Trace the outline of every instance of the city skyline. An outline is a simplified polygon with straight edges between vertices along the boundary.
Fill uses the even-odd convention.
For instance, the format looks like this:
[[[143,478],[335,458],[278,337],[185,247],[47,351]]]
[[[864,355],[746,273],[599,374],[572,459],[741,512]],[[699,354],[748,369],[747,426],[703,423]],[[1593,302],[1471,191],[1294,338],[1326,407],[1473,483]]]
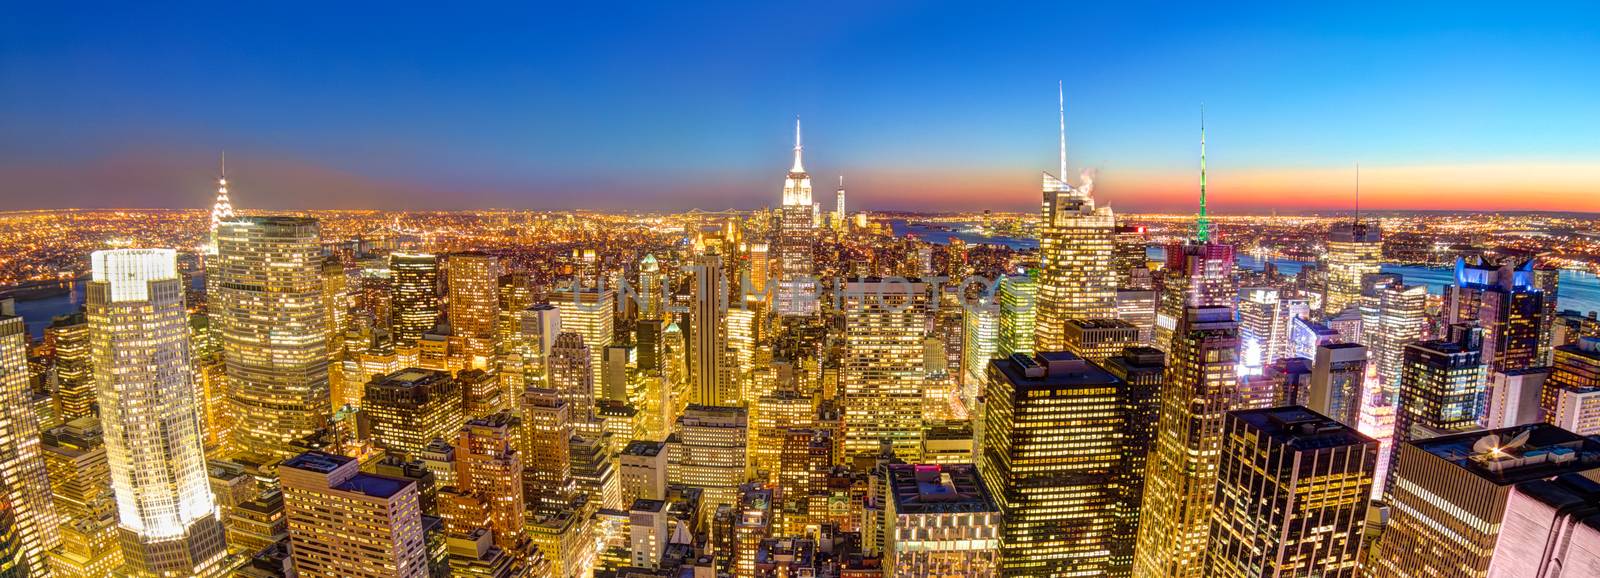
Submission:
[[[853,205],[871,210],[1032,210],[1038,171],[1056,167],[1056,128],[1049,84],[1064,81],[1069,181],[1093,168],[1097,198],[1122,212],[1191,212],[1197,188],[1199,108],[1208,109],[1210,210],[1219,214],[1352,210],[1359,162],[1363,210],[1600,210],[1600,148],[1589,138],[1600,122],[1590,103],[1600,84],[1574,71],[1600,53],[1600,43],[1583,32],[1593,7],[1558,7],[1538,14],[1491,11],[1486,6],[1296,9],[1232,6],[1160,11],[1074,7],[968,11],[958,4],[917,6],[709,9],[703,6],[597,14],[575,7],[507,9],[487,14],[384,13],[344,7],[318,19],[229,8],[122,13],[109,7],[79,16],[30,6],[16,17],[32,23],[0,51],[0,197],[12,208],[112,207],[188,208],[209,205],[219,153],[233,152],[232,174],[242,209],[744,209],[772,206],[773,169],[787,163],[790,119],[806,121],[809,169],[826,185],[845,175]]]

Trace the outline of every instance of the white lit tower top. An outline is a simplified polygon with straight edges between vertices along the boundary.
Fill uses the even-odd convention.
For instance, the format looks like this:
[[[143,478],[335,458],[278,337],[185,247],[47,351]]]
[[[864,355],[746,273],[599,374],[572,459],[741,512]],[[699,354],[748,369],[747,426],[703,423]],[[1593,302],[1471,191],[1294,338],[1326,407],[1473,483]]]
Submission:
[[[809,176],[804,169],[802,159],[803,150],[801,134],[800,118],[796,117],[796,126],[795,143],[793,151],[794,157],[792,166],[787,175],[783,193],[783,206],[803,206],[810,207],[812,203],[812,188]]]
[[[215,241],[219,225],[225,220],[233,218],[235,214],[229,195],[225,171],[225,153],[221,160],[217,196],[211,212],[208,246],[208,252],[215,252]]]

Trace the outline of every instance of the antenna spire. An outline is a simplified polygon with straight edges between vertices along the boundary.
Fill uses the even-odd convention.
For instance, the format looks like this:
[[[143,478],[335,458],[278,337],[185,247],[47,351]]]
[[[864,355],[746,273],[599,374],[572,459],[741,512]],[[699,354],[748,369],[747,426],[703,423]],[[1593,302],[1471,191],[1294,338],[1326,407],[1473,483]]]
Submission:
[[[800,118],[796,114],[794,161],[790,173],[803,173],[804,171],[802,160],[802,154],[803,148],[802,143]]]
[[[1058,176],[1062,183],[1066,183],[1066,152],[1064,122],[1064,93],[1063,82],[1058,79],[1058,103],[1059,125],[1059,163]]]
[[[1199,212],[1196,223],[1196,240],[1202,243],[1210,242],[1210,224],[1207,214],[1206,183],[1204,107],[1202,103],[1201,110],[1200,135],[1200,197]]]
[[[1360,207],[1359,203],[1360,199],[1360,166],[1358,161],[1355,166],[1355,194],[1354,217],[1356,225],[1360,223]]]

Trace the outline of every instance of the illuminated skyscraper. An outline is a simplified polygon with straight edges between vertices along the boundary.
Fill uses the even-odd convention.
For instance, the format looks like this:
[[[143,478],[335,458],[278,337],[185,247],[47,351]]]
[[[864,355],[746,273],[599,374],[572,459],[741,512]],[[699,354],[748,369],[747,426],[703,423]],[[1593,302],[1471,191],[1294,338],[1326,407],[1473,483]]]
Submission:
[[[1002,514],[973,464],[929,465],[895,464],[887,466],[885,527],[886,543],[884,548],[886,575],[905,578],[935,576],[992,577],[1000,575]]]
[[[397,346],[407,346],[415,344],[426,333],[433,331],[439,320],[440,310],[438,291],[439,277],[439,263],[436,255],[425,253],[397,253],[389,255],[389,265],[391,280],[390,330]]]
[[[219,230],[222,223],[235,217],[235,212],[230,200],[225,171],[225,153],[220,158],[220,169],[217,196],[210,215],[210,241],[214,248]]]
[[[1144,226],[1118,225],[1115,234],[1115,252],[1113,268],[1118,278],[1117,288],[1131,290],[1150,290],[1154,288],[1151,272],[1148,266],[1149,260],[1147,252],[1149,245],[1149,238]]]
[[[922,362],[923,338],[930,308],[927,285],[918,280],[906,281],[863,278],[845,281],[843,305],[845,317],[844,354],[841,369],[842,408],[845,412],[843,449],[846,456],[879,454],[881,441],[890,441],[896,454],[913,462],[920,450],[922,390],[926,373]]]
[[[1239,310],[1241,337],[1241,354],[1246,364],[1261,367],[1290,356],[1289,337],[1293,319],[1309,315],[1309,306],[1304,299],[1284,296],[1278,289],[1257,287],[1241,290],[1242,294],[1239,303]]]
[[[694,281],[690,311],[690,363],[691,403],[706,405],[736,405],[736,396],[728,366],[728,327],[725,316],[728,312],[728,286],[720,255],[706,254],[697,259],[694,266]]]
[[[572,492],[570,457],[568,446],[572,433],[568,402],[554,389],[530,388],[522,395],[521,416],[523,427],[521,453],[524,457],[523,480],[523,492],[528,506],[563,504]]]
[[[1117,319],[1071,319],[1066,324],[1066,350],[1093,363],[1103,365],[1106,360],[1123,352],[1126,348],[1140,345],[1139,330],[1129,322]]]
[[[843,182],[844,179],[842,175],[839,178],[839,185],[836,191],[836,207],[833,216],[833,226],[838,230],[843,231],[846,226],[846,192]]]
[[[1332,225],[1326,243],[1326,259],[1327,277],[1323,301],[1323,311],[1329,315],[1345,310],[1350,305],[1359,305],[1364,278],[1380,272],[1382,260],[1382,239],[1381,228],[1377,222],[1367,223],[1355,220]]]
[[[1581,337],[1576,342],[1554,348],[1553,365],[1541,393],[1541,416],[1544,421],[1581,434],[1589,435],[1600,431],[1590,432],[1584,431],[1591,429],[1600,430],[1600,339],[1589,337]]]
[[[360,375],[354,376],[357,383],[347,383],[343,369],[347,323],[351,305],[347,288],[348,278],[343,264],[337,256],[329,256],[322,261],[320,269],[325,313],[323,321],[327,336],[326,343],[329,360],[329,374],[330,404],[332,411],[336,412],[354,396],[348,388],[360,386]],[[195,339],[194,357],[202,357],[205,349]]]
[[[1392,284],[1376,290],[1377,308],[1376,324],[1364,331],[1371,354],[1377,367],[1378,383],[1390,395],[1397,390],[1401,371],[1404,349],[1407,345],[1421,340],[1427,320],[1425,314],[1427,292],[1425,287],[1420,285],[1407,286],[1398,284]]]
[[[817,299],[812,278],[815,272],[813,243],[815,236],[811,181],[803,166],[800,124],[797,117],[793,164],[786,177],[783,191],[778,239],[779,266],[776,311],[782,316],[803,316],[815,314],[817,310]]]
[[[981,389],[985,379],[986,370],[989,360],[998,356],[1000,321],[1000,307],[996,304],[985,301],[963,307],[963,340],[960,375],[964,400],[971,405]]]
[[[359,470],[359,462],[353,458],[318,452],[308,452],[285,461],[279,468],[290,539],[290,552],[295,570],[301,577],[424,578],[430,576],[418,487],[416,481],[364,473]]]
[[[123,561],[117,525],[117,510],[99,417],[92,416],[78,419],[43,433],[41,442],[62,537],[61,545],[50,553],[50,563],[54,578],[100,578],[122,567]]]
[[[489,521],[489,528],[494,532],[494,542],[506,551],[514,549],[521,536],[526,506],[523,490],[524,462],[515,445],[521,425],[509,412],[500,412],[488,416],[469,420],[455,438],[457,472],[456,477],[456,488],[459,492],[473,496],[481,503]]]
[[[478,252],[449,254],[446,264],[446,277],[449,293],[449,320],[454,335],[464,339],[469,366],[480,369],[487,369],[496,352],[496,328],[499,318],[498,282],[500,275],[498,260],[492,255]]]
[[[54,396],[58,416],[64,423],[95,414],[96,395],[89,344],[89,327],[83,313],[56,316],[45,330],[45,339],[52,346],[57,381]]]
[[[1238,330],[1230,307],[1188,307],[1176,325],[1161,393],[1161,408],[1156,440],[1147,465],[1145,491],[1141,508],[1133,576],[1141,578],[1199,577],[1203,575],[1210,521],[1209,505],[1214,497],[1223,423],[1234,402],[1237,385]]]
[[[1349,342],[1319,346],[1314,360],[1309,391],[1309,409],[1330,417],[1352,428],[1359,424],[1360,414],[1365,396],[1364,384],[1368,360],[1367,347]]]
[[[602,395],[598,388],[603,382],[603,352],[613,343],[615,329],[616,291],[610,288],[591,290],[586,289],[574,290],[569,287],[552,292],[552,303],[560,311],[560,331],[565,332],[575,332],[582,336],[582,342],[589,348],[591,377],[589,383],[594,390],[591,394],[597,397]]]
[[[1501,539],[1524,540],[1535,537],[1529,534],[1507,534],[1521,522],[1508,517],[1507,504],[1513,491],[1524,484],[1568,474],[1592,473],[1600,464],[1600,443],[1544,423],[1496,430],[1467,433],[1400,443],[1392,474],[1391,517],[1380,540],[1372,571],[1375,576],[1401,578],[1486,576]],[[1552,576],[1546,573],[1532,573],[1538,562],[1528,559],[1508,576]],[[1554,546],[1541,541],[1541,551]]]
[[[737,488],[746,481],[747,469],[748,418],[744,408],[730,407],[690,405],[675,424],[674,433],[666,440],[669,457],[669,483],[702,489],[705,507],[714,508],[718,504],[736,504]]]
[[[460,382],[445,372],[410,368],[371,380],[366,384],[362,409],[370,421],[372,442],[390,453],[412,459],[418,458],[424,447],[437,438],[452,439],[467,420],[464,408],[464,398]]]
[[[182,278],[178,275],[175,251],[168,249],[126,249],[94,252],[91,256],[93,271],[86,304],[106,451],[118,508],[125,571],[133,576],[217,575],[226,552],[225,533],[209,484],[201,423],[202,410],[190,365],[189,331]]]
[[[593,373],[590,369],[591,354],[582,336],[575,332],[563,331],[556,339],[551,351],[548,369],[550,388],[559,392],[568,405],[571,422],[576,433],[583,435],[598,435],[599,429],[594,410],[595,406],[594,388],[592,383]]]
[[[38,418],[30,403],[29,373],[26,360],[27,334],[23,318],[15,315],[11,300],[0,301],[0,491],[0,508],[8,505],[12,511],[21,552],[32,575],[48,576],[47,553],[60,544],[57,515],[53,506],[48,476],[40,445]]]
[[[1110,207],[1096,207],[1092,194],[1093,184],[1090,180],[1075,188],[1068,184],[1065,175],[1064,104],[1061,113],[1061,162],[1058,175],[1044,174],[1042,213],[1039,229],[1040,261],[1035,349],[1043,351],[1060,351],[1065,349],[1065,324],[1068,319],[1100,319],[1116,317],[1115,294],[1117,277],[1111,269],[1114,257],[1115,218]]]
[[[1367,511],[1378,453],[1378,443],[1349,427],[1297,405],[1270,409],[1228,412],[1222,434],[1216,497],[1212,508],[1207,578],[1254,578],[1268,576],[1308,576],[1357,578]]]
[[[1395,443],[1416,440],[1477,429],[1479,416],[1484,406],[1486,374],[1482,351],[1482,331],[1474,326],[1451,326],[1452,335],[1448,339],[1414,343],[1405,347],[1396,413]]]
[[[1237,293],[1234,287],[1235,252],[1232,245],[1209,242],[1192,242],[1168,246],[1166,250],[1167,262],[1158,307],[1153,346],[1168,352],[1175,335],[1174,331],[1181,320],[1186,308],[1222,307],[1233,308]]]
[[[982,459],[979,469],[1004,518],[1000,561],[1006,576],[1126,575],[1131,533],[1129,512],[1138,508],[1137,497],[1123,492],[1148,450],[1149,437],[1140,433],[1152,414],[1130,411],[1135,405],[1152,406],[1152,398],[1131,401],[1123,396],[1155,393],[1151,388],[1128,384],[1096,364],[1067,352],[1037,352],[1033,358],[1019,354],[989,363],[982,417]]]
[[[1006,357],[1019,353],[1031,355],[1034,349],[1034,329],[1036,312],[1037,284],[1037,270],[1031,270],[1026,274],[1006,275],[998,281],[999,329],[996,357]]]
[[[665,311],[664,304],[668,298],[669,289],[663,285],[664,279],[661,271],[659,262],[653,254],[648,254],[639,262],[638,285],[634,289],[643,301],[644,305],[640,310],[640,318],[644,320],[656,320],[661,319]],[[765,277],[757,278],[753,271],[752,276],[752,283],[759,287],[764,287]],[[761,250],[764,256],[766,248],[763,244]]]
[[[1483,330],[1483,359],[1491,371],[1503,372],[1530,368],[1543,363],[1539,348],[1545,314],[1543,302],[1545,295],[1534,282],[1533,259],[1518,264],[1507,262],[1497,266],[1481,260],[1470,264],[1458,257],[1455,269],[1455,284],[1447,287],[1444,317],[1449,324],[1476,322]]]
[[[314,219],[293,217],[243,217],[225,221],[219,227],[213,286],[215,293],[210,298],[211,321],[220,333],[229,385],[227,392],[235,413],[249,418],[237,420],[232,429],[237,450],[284,459],[295,454],[291,442],[310,436],[330,420],[326,313],[320,269],[319,223]]]
[[[518,313],[518,327],[515,338],[515,348],[521,361],[525,387],[548,387],[548,361],[556,338],[561,332],[561,317],[559,309],[547,303],[538,303],[527,308]],[[520,390],[512,393],[520,395]]]

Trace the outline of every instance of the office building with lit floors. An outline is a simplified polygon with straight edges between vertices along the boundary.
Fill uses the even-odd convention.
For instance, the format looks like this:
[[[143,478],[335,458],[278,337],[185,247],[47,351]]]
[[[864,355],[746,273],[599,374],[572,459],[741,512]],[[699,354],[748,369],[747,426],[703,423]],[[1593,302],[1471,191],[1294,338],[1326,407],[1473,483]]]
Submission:
[[[887,501],[884,556],[889,575],[900,577],[990,577],[1000,575],[1000,540],[1001,512],[984,486],[976,467],[970,464],[924,465],[893,464],[888,466],[886,486],[889,495]]]
[[[354,458],[318,452],[308,452],[286,460],[279,468],[290,539],[290,551],[296,573],[301,577],[422,578],[429,576],[429,562],[420,507],[418,487],[416,481],[364,473]]]
[[[21,539],[16,526],[15,512],[8,502],[0,501],[0,578],[25,578],[29,576],[28,571],[27,560],[23,552]],[[0,484],[0,490],[5,490],[4,486]]]
[[[226,554],[225,531],[210,487],[201,426],[201,406],[190,363],[190,338],[182,277],[178,274],[175,251],[168,249],[128,249],[94,252],[91,256],[93,275],[88,285],[86,307],[105,445],[118,512],[125,575],[143,577],[221,575]]]
[[[1379,543],[1373,569],[1375,576],[1402,578],[1469,578],[1486,576],[1501,539],[1530,540],[1529,534],[1512,535],[1507,532],[1527,521],[1511,518],[1507,509],[1513,492],[1527,483],[1555,478],[1567,474],[1581,474],[1591,479],[1600,474],[1600,442],[1545,424],[1459,434],[1401,443],[1393,467],[1390,499],[1391,517]],[[1549,577],[1548,573],[1535,574],[1531,564],[1508,575]]]
[[[1488,572],[1488,578],[1520,578],[1526,576],[1545,578],[1576,578],[1600,575],[1600,483],[1584,475],[1567,474],[1550,479],[1528,481],[1514,487],[1506,504],[1506,512]]]
[[[1455,284],[1447,286],[1442,314],[1447,324],[1476,323],[1483,331],[1483,361],[1491,370],[1503,372],[1543,365],[1543,357],[1540,353],[1540,335],[1549,329],[1543,327],[1545,293],[1535,284],[1532,258],[1518,263],[1510,259],[1498,265],[1479,258],[1471,262],[1458,257],[1455,268]]]
[[[48,575],[48,552],[60,544],[57,514],[52,502],[50,484],[39,438],[39,419],[30,402],[32,396],[26,355],[28,334],[22,317],[16,315],[10,299],[0,300],[0,507],[10,507],[14,524],[13,530],[22,556],[31,576]]]
[[[1358,219],[1347,222],[1341,222],[1332,226],[1328,234],[1325,257],[1327,275],[1323,298],[1323,311],[1330,315],[1342,311],[1347,307],[1360,301],[1364,278],[1380,272],[1382,261],[1382,236],[1380,224],[1363,222]]]
[[[1359,423],[1360,413],[1363,406],[1365,377],[1368,363],[1368,349],[1360,344],[1350,343],[1325,344],[1318,347],[1312,368],[1309,397],[1309,408],[1353,427]]]
[[[1153,417],[1154,394],[1147,378],[1133,386],[1099,366],[1068,352],[1038,352],[1033,356],[1015,355],[990,362],[982,416],[982,454],[979,470],[1002,515],[1001,570],[1007,576],[1127,575],[1131,555],[1133,511],[1137,509],[1139,496],[1125,490],[1138,483],[1150,440],[1145,428]],[[1114,357],[1131,376],[1144,364]],[[1143,401],[1131,401],[1124,396],[1145,396]]]
[[[1074,187],[1066,183],[1064,174],[1058,178],[1045,172],[1043,176],[1044,189],[1039,232],[1040,274],[1038,278],[1035,349],[1041,351],[1060,351],[1065,349],[1065,325],[1068,319],[1107,319],[1116,317],[1116,276],[1113,270],[1115,218],[1110,207],[1097,207],[1088,186]]]
[[[1189,307],[1176,325],[1162,386],[1157,433],[1146,468],[1144,495],[1141,503],[1133,576],[1140,578],[1195,578],[1203,575],[1210,524],[1210,506],[1214,499],[1223,425],[1236,400],[1238,329],[1230,307]]]
[[[500,268],[496,257],[482,252],[466,252],[447,255],[445,270],[448,289],[448,316],[453,334],[463,339],[469,366],[478,369],[488,369],[496,351],[496,332],[500,317],[498,297]]]
[[[748,423],[746,409],[736,407],[690,405],[676,422],[673,433],[666,441],[669,465],[668,470],[668,483],[700,489],[703,493],[705,507],[709,510],[720,504],[736,504],[739,485],[746,481],[748,473],[747,461]]]
[[[1229,412],[1223,429],[1215,499],[1213,503],[1206,577],[1237,578],[1308,576],[1357,578],[1366,516],[1378,455],[1378,442],[1333,419],[1296,405],[1269,409]]]
[[[232,429],[234,449],[269,458],[287,458],[297,453],[292,444],[315,433],[331,420],[326,317],[321,268],[322,263],[319,222],[308,217],[237,217],[222,221],[217,232],[217,251],[208,285],[215,289],[208,302],[210,318],[221,338],[231,413],[249,418],[237,420]]]
[[[390,254],[389,263],[391,286],[391,301],[389,325],[396,344],[404,346],[413,345],[438,324],[440,313],[440,302],[438,294],[440,272],[438,256],[427,253],[397,253]]]
[[[1204,241],[1192,241],[1166,247],[1166,263],[1158,299],[1152,346],[1170,354],[1177,326],[1183,321],[1185,309],[1196,307],[1233,307],[1237,298],[1236,279],[1234,273],[1236,262],[1235,248],[1231,245]]]
[[[914,461],[919,453],[922,428],[922,395],[927,373],[923,362],[924,334],[930,308],[927,284],[917,280],[900,280],[877,278],[861,278],[845,281],[843,304],[845,321],[844,346],[840,384],[844,417],[843,459],[858,455],[877,455],[882,441],[888,440],[897,455],[908,461]]]
[[[424,447],[436,439],[452,439],[467,421],[461,384],[447,372],[410,368],[372,379],[366,384],[362,411],[369,416],[372,443],[392,454],[412,459],[418,458]]]
[[[1483,406],[1486,386],[1485,367],[1481,349],[1481,330],[1475,327],[1458,325],[1450,328],[1452,335],[1448,339],[1409,344],[1405,350],[1396,409],[1391,460],[1393,464],[1404,442],[1479,429],[1478,419]],[[1394,480],[1392,474],[1384,481],[1386,493]]]
[[[1600,339],[1589,337],[1581,337],[1574,342],[1554,348],[1550,373],[1543,386],[1540,400],[1541,416],[1544,421],[1584,435],[1600,433]]]

